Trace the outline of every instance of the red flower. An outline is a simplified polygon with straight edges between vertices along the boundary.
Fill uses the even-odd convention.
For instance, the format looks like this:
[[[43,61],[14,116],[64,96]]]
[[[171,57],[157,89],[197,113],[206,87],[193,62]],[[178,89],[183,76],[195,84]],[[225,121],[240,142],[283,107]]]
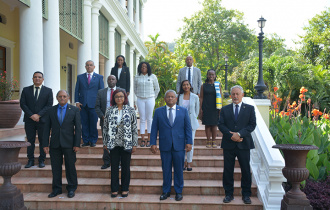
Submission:
[[[301,87],[300,92],[302,94],[303,94],[309,90],[307,89],[306,89],[303,87]]]
[[[329,114],[325,114],[324,113],[323,118],[328,119],[329,119]]]
[[[279,89],[277,87],[274,87],[274,92],[275,92]]]

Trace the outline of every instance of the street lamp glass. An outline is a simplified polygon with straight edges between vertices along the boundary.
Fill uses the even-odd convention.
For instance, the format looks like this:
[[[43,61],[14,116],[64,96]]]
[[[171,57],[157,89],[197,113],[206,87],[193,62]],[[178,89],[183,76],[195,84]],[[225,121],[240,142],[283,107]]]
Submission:
[[[264,28],[265,26],[266,18],[265,20],[262,16],[258,21],[258,25],[260,28]]]
[[[227,62],[229,58],[226,54],[224,58],[225,62]]]

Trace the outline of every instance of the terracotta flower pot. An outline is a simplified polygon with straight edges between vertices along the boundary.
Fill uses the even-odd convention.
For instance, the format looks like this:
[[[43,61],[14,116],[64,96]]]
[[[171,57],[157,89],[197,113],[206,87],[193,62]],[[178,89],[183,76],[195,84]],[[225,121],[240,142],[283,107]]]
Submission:
[[[308,178],[309,172],[306,166],[306,161],[307,153],[311,150],[315,150],[319,148],[312,145],[288,144],[280,144],[272,146],[283,151],[285,162],[285,166],[282,170],[284,177],[292,184],[292,188],[284,195],[281,204],[281,209],[302,209],[307,210],[312,209],[309,201],[306,197],[305,193],[300,190],[300,183]]]
[[[15,126],[19,120],[22,113],[22,109],[21,111],[19,100],[10,100],[8,101],[0,101],[0,128],[11,128],[15,127]]]
[[[30,142],[18,141],[0,141],[0,176],[2,176],[4,181],[0,189],[0,209],[9,210],[25,210],[23,195],[19,189],[11,183],[11,177],[20,171],[21,167],[21,163],[18,162],[18,155],[21,147],[25,147],[30,146]]]

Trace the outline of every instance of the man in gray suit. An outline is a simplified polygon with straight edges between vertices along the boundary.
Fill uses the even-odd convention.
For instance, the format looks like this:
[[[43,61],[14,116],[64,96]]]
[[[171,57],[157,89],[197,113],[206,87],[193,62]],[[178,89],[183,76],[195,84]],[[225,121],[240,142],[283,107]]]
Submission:
[[[103,128],[104,118],[106,110],[110,105],[111,107],[110,100],[111,102],[113,92],[117,89],[121,89],[123,88],[116,87],[117,81],[116,77],[114,75],[110,75],[107,79],[108,87],[105,88],[98,91],[95,108],[95,110],[97,114],[100,119],[100,125],[102,129],[102,133],[103,132]],[[109,153],[106,148],[104,148],[103,159],[104,163],[101,168],[101,169],[105,169],[110,167],[110,157]]]
[[[202,83],[201,76],[201,72],[198,68],[193,66],[193,60],[192,56],[187,56],[186,61],[186,67],[180,69],[177,80],[176,90],[178,94],[180,91],[180,86],[182,81],[185,80],[189,80],[191,84],[193,89],[193,93],[198,94],[196,95],[200,96],[200,90]]]

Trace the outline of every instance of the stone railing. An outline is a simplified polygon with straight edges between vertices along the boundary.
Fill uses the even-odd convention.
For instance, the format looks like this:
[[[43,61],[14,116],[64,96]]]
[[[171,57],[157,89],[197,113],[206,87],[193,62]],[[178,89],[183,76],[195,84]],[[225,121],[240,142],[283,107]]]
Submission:
[[[254,106],[255,107],[257,126],[252,135],[255,145],[255,149],[251,150],[251,159],[250,163],[252,171],[253,183],[257,185],[258,189],[258,198],[262,201],[264,206],[263,208],[268,210],[272,209],[276,210],[280,209],[281,205],[281,201],[285,193],[282,187],[282,182],[285,182],[286,180],[282,174],[282,169],[285,165],[284,160],[279,150],[271,148],[276,144],[274,140],[253,99],[247,97],[243,97],[243,102]]]

